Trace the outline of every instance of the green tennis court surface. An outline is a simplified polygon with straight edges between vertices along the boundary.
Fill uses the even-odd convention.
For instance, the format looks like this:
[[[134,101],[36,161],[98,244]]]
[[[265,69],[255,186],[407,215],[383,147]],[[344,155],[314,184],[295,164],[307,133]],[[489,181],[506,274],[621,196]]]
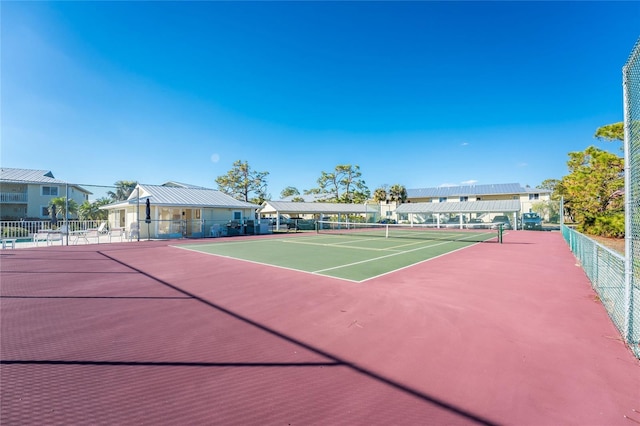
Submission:
[[[357,235],[325,234],[306,234],[283,238],[270,238],[234,241],[218,241],[206,244],[186,244],[175,247],[231,258],[359,282],[392,272],[438,256],[458,250],[483,241],[496,241],[497,237],[496,231],[485,230],[483,231],[437,231],[437,235],[421,235],[419,239],[415,234],[410,237],[382,237],[363,232]]]

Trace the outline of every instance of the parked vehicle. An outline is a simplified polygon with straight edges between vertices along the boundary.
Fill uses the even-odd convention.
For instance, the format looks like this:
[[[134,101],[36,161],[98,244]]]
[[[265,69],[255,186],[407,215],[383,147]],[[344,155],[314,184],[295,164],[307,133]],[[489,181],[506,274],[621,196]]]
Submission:
[[[527,229],[542,230],[542,218],[536,213],[531,212],[522,214],[522,223],[523,229]]]
[[[446,223],[443,225],[447,228],[459,228],[461,224],[459,215],[448,219]],[[465,218],[463,217],[462,225],[464,225],[466,222]]]
[[[396,220],[392,219],[382,219],[378,221],[378,223],[383,224],[396,224]]]
[[[507,216],[501,215],[499,216],[495,216],[492,221],[492,229],[497,229],[500,224],[503,224],[503,229],[512,229],[511,225],[510,220]]]
[[[489,224],[479,219],[470,219],[468,223],[465,226],[466,228],[471,229],[487,229],[489,226]]]

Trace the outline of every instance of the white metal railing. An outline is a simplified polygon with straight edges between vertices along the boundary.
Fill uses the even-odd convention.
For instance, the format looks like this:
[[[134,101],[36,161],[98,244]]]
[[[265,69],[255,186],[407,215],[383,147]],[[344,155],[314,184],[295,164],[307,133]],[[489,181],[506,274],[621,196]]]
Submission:
[[[28,198],[27,193],[7,192],[0,192],[0,203],[26,203]]]
[[[17,239],[20,238],[32,238],[33,235],[43,230],[53,230],[58,229],[65,224],[65,220],[58,220],[56,225],[50,220],[43,220],[39,221],[0,221],[0,237],[5,238]],[[98,228],[102,223],[108,221],[100,220],[68,220],[68,228],[70,232],[74,231],[94,229]]]
[[[217,236],[252,235],[267,233],[271,233],[270,221],[264,220],[260,222],[244,218],[238,221],[220,220],[153,220],[147,225],[143,219],[136,228],[135,238],[181,238],[185,237],[192,238],[200,238]],[[66,221],[59,219],[55,225],[51,220],[29,221],[0,221],[0,237],[4,239],[33,239],[34,236],[43,231],[65,229],[63,225],[67,225],[69,234],[79,231],[94,230],[100,228],[101,223],[106,223],[105,231],[113,229],[122,229],[103,220],[77,220]],[[135,223],[126,227],[127,238],[133,239],[132,229]]]

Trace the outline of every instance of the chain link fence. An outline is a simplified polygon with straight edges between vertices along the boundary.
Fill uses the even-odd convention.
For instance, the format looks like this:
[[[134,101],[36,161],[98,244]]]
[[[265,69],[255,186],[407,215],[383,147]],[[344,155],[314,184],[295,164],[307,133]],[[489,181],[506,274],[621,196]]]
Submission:
[[[591,282],[594,289],[621,335],[636,357],[640,358],[640,39],[638,39],[623,70],[624,123],[625,191],[625,255],[621,256],[569,227],[562,224],[562,234],[580,263]]]
[[[635,315],[629,319],[629,305],[634,301],[640,301],[640,289],[635,285],[630,298],[627,291],[625,268],[626,264],[624,256],[613,251],[573,229],[567,226],[562,225],[562,234],[591,282],[593,288],[601,302],[606,309],[611,319],[623,337],[627,335],[627,329],[636,330],[636,336],[630,335],[625,340],[636,356],[640,358],[640,352],[638,342],[637,330],[640,330],[640,315]]]
[[[624,152],[625,158],[625,213],[626,239],[625,252],[626,256],[625,285],[625,295],[628,299],[627,326],[623,333],[635,354],[640,358],[640,197],[640,39],[638,39],[623,69],[624,116],[625,136]]]

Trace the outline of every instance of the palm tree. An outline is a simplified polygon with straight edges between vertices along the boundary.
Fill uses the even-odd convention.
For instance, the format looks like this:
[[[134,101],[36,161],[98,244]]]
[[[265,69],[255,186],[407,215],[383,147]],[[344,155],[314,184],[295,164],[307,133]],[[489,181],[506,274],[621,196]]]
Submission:
[[[100,210],[99,207],[110,203],[111,201],[107,198],[102,198],[90,203],[89,201],[85,201],[79,208],[78,211],[80,219],[85,220],[106,220],[108,217],[108,211],[104,210]]]
[[[373,199],[377,202],[382,202],[386,200],[387,198],[387,192],[384,187],[380,187],[375,190],[373,195]]]
[[[138,182],[132,181],[124,181],[122,180],[115,182],[115,191],[108,191],[107,194],[111,197],[112,201],[122,201],[127,199],[131,194],[135,188]]]
[[[52,219],[53,219],[54,210],[56,218],[60,218],[68,216],[66,210],[68,204],[69,213],[71,215],[75,215],[78,211],[78,205],[76,201],[72,199],[68,199],[68,203],[66,197],[57,197],[51,199],[48,206],[49,212]]]
[[[403,185],[398,184],[392,185],[389,190],[389,195],[391,199],[391,200],[398,201],[401,203],[405,202],[407,198],[407,193],[406,189]]]

